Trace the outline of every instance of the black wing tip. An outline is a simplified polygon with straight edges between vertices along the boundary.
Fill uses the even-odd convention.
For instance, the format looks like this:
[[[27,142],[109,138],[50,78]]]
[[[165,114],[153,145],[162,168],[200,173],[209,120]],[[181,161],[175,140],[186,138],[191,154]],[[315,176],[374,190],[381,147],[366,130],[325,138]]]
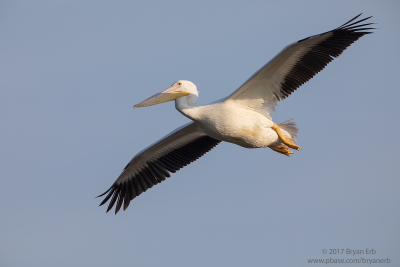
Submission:
[[[374,16],[370,16],[363,19],[357,20],[359,21],[353,22],[353,21],[359,18],[363,13],[361,13],[357,15],[345,23],[338,27],[339,28],[345,27],[347,26],[356,24],[366,20]]]
[[[369,27],[364,28],[362,27],[377,24],[372,22],[370,23],[360,24],[360,23],[369,19],[373,17],[374,16],[370,16],[359,20],[355,22],[352,22],[355,20],[360,17],[363,13],[360,13],[360,14],[356,16],[347,22],[340,26],[330,31],[315,35],[310,36],[297,41],[297,43],[300,43],[311,38],[316,37],[332,32],[332,33],[339,32],[358,33],[363,35],[360,36],[367,34],[371,34],[375,32],[369,31],[370,30],[374,30],[377,28]]]
[[[376,29],[374,28],[363,28],[361,27],[372,25],[377,23],[370,22],[370,23],[359,24],[365,21],[373,17],[374,16],[371,16],[358,20],[354,22],[353,21],[360,17],[363,13],[360,13],[360,14],[353,18],[351,20],[340,26],[334,30],[332,31],[339,30],[345,30],[353,32],[355,31],[359,32],[365,30]],[[365,33],[367,32],[362,32]]]
[[[108,194],[102,201],[99,206],[101,206],[108,202],[111,197],[111,199],[107,208],[106,213],[107,213],[115,206],[115,216],[119,212],[122,206],[124,211],[129,207],[130,201],[143,192],[145,192],[148,188],[152,187],[151,181],[147,180],[147,177],[140,176],[140,172],[133,176],[128,180],[124,182],[120,183],[115,183],[104,193],[96,197],[104,196],[107,192]]]
[[[109,192],[113,187],[112,185],[109,189],[100,195],[99,195],[94,198],[98,198],[103,196]]]
[[[121,207],[124,201],[123,197],[126,189],[124,186],[120,185],[113,184],[106,192],[96,197],[96,198],[99,197],[104,196],[107,192],[108,194],[103,200],[100,204],[99,206],[101,206],[108,202],[109,199],[111,198],[110,202],[107,208],[106,213],[107,213],[112,209],[116,202],[117,202],[116,208],[115,210],[115,214],[117,214]],[[126,209],[125,207],[124,210]]]

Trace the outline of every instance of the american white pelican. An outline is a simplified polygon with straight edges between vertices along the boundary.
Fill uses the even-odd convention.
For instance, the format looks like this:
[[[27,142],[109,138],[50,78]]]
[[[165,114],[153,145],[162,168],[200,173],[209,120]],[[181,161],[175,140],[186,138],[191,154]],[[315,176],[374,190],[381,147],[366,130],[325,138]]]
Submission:
[[[153,186],[163,181],[173,173],[202,156],[223,141],[232,143],[247,148],[255,148],[268,147],[275,151],[288,156],[293,153],[289,148],[300,150],[299,146],[295,145],[298,130],[292,120],[276,125],[269,115],[274,112],[278,102],[284,99],[319,72],[330,62],[341,54],[347,47],[374,28],[368,28],[372,23],[360,24],[371,17],[355,21],[361,14],[341,26],[333,30],[306,38],[292,44],[283,49],[278,55],[260,69],[232,94],[221,100],[208,105],[195,107],[198,96],[197,87],[190,81],[181,80],[175,83],[167,89],[153,96],[134,106],[134,108],[149,106],[173,100],[178,111],[193,121],[177,129],[139,153],[130,161],[113,185],[99,197],[108,194],[99,206],[104,205],[111,197],[107,212],[112,208],[116,201],[115,215],[124,203],[124,210],[128,207],[131,200]]]

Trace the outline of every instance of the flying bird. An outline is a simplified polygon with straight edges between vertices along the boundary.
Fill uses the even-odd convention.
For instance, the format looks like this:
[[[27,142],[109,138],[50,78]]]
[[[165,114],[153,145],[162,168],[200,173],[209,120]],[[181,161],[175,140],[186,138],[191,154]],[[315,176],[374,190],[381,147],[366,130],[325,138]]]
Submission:
[[[247,148],[257,148],[268,147],[277,152],[289,156],[294,153],[288,149],[301,150],[295,143],[298,136],[298,129],[295,123],[291,120],[278,124],[272,121],[270,114],[274,112],[278,102],[284,99],[319,72],[330,62],[339,55],[354,42],[364,35],[372,33],[371,23],[361,23],[372,17],[357,20],[361,14],[334,30],[306,38],[289,45],[254,74],[242,85],[228,97],[204,106],[195,106],[198,98],[197,88],[191,81],[179,80],[167,89],[153,96],[134,106],[134,108],[145,107],[174,100],[176,109],[183,115],[193,121],[180,127],[145,149],[136,154],[124,169],[118,178],[109,189],[98,197],[107,195],[99,206],[104,204],[110,199],[107,212],[116,204],[115,215],[123,207],[125,211],[131,200],[153,186],[163,181],[173,173],[199,158],[223,141],[235,144]]]

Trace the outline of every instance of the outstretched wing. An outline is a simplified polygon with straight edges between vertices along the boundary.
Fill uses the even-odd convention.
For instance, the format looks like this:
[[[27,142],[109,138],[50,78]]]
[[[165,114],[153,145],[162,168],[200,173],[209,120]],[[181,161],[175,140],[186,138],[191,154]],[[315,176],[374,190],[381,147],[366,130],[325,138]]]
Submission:
[[[284,99],[319,72],[330,62],[337,57],[348,47],[354,42],[364,35],[372,33],[367,30],[375,29],[367,27],[373,23],[360,24],[371,17],[355,21],[361,14],[334,30],[303,39],[284,48],[281,52],[265,65],[244,83],[241,87],[228,97],[225,101],[235,101],[235,103],[240,104],[257,109],[263,109],[268,114],[273,113],[278,102]]]
[[[163,181],[170,176],[170,172],[174,173],[178,170],[196,160],[216,146],[220,141],[210,137],[203,132],[196,124],[192,122],[177,129],[162,139],[140,152],[130,161],[121,174],[111,187],[104,193],[98,197],[108,194],[101,203],[100,206],[104,204],[111,198],[107,211],[108,212],[116,202],[115,215],[119,210],[124,202],[124,210],[128,207],[131,200],[153,186]]]

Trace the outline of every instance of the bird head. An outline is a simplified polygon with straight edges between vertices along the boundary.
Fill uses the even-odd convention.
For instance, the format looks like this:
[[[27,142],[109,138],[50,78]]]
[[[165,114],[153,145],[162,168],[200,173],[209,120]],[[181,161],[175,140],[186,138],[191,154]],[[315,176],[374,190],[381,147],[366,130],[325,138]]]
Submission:
[[[165,90],[155,95],[154,95],[138,104],[133,106],[134,108],[145,107],[162,103],[174,100],[182,97],[186,97],[186,100],[189,105],[193,105],[197,102],[198,93],[197,88],[192,82],[184,80],[179,80],[171,86]]]

